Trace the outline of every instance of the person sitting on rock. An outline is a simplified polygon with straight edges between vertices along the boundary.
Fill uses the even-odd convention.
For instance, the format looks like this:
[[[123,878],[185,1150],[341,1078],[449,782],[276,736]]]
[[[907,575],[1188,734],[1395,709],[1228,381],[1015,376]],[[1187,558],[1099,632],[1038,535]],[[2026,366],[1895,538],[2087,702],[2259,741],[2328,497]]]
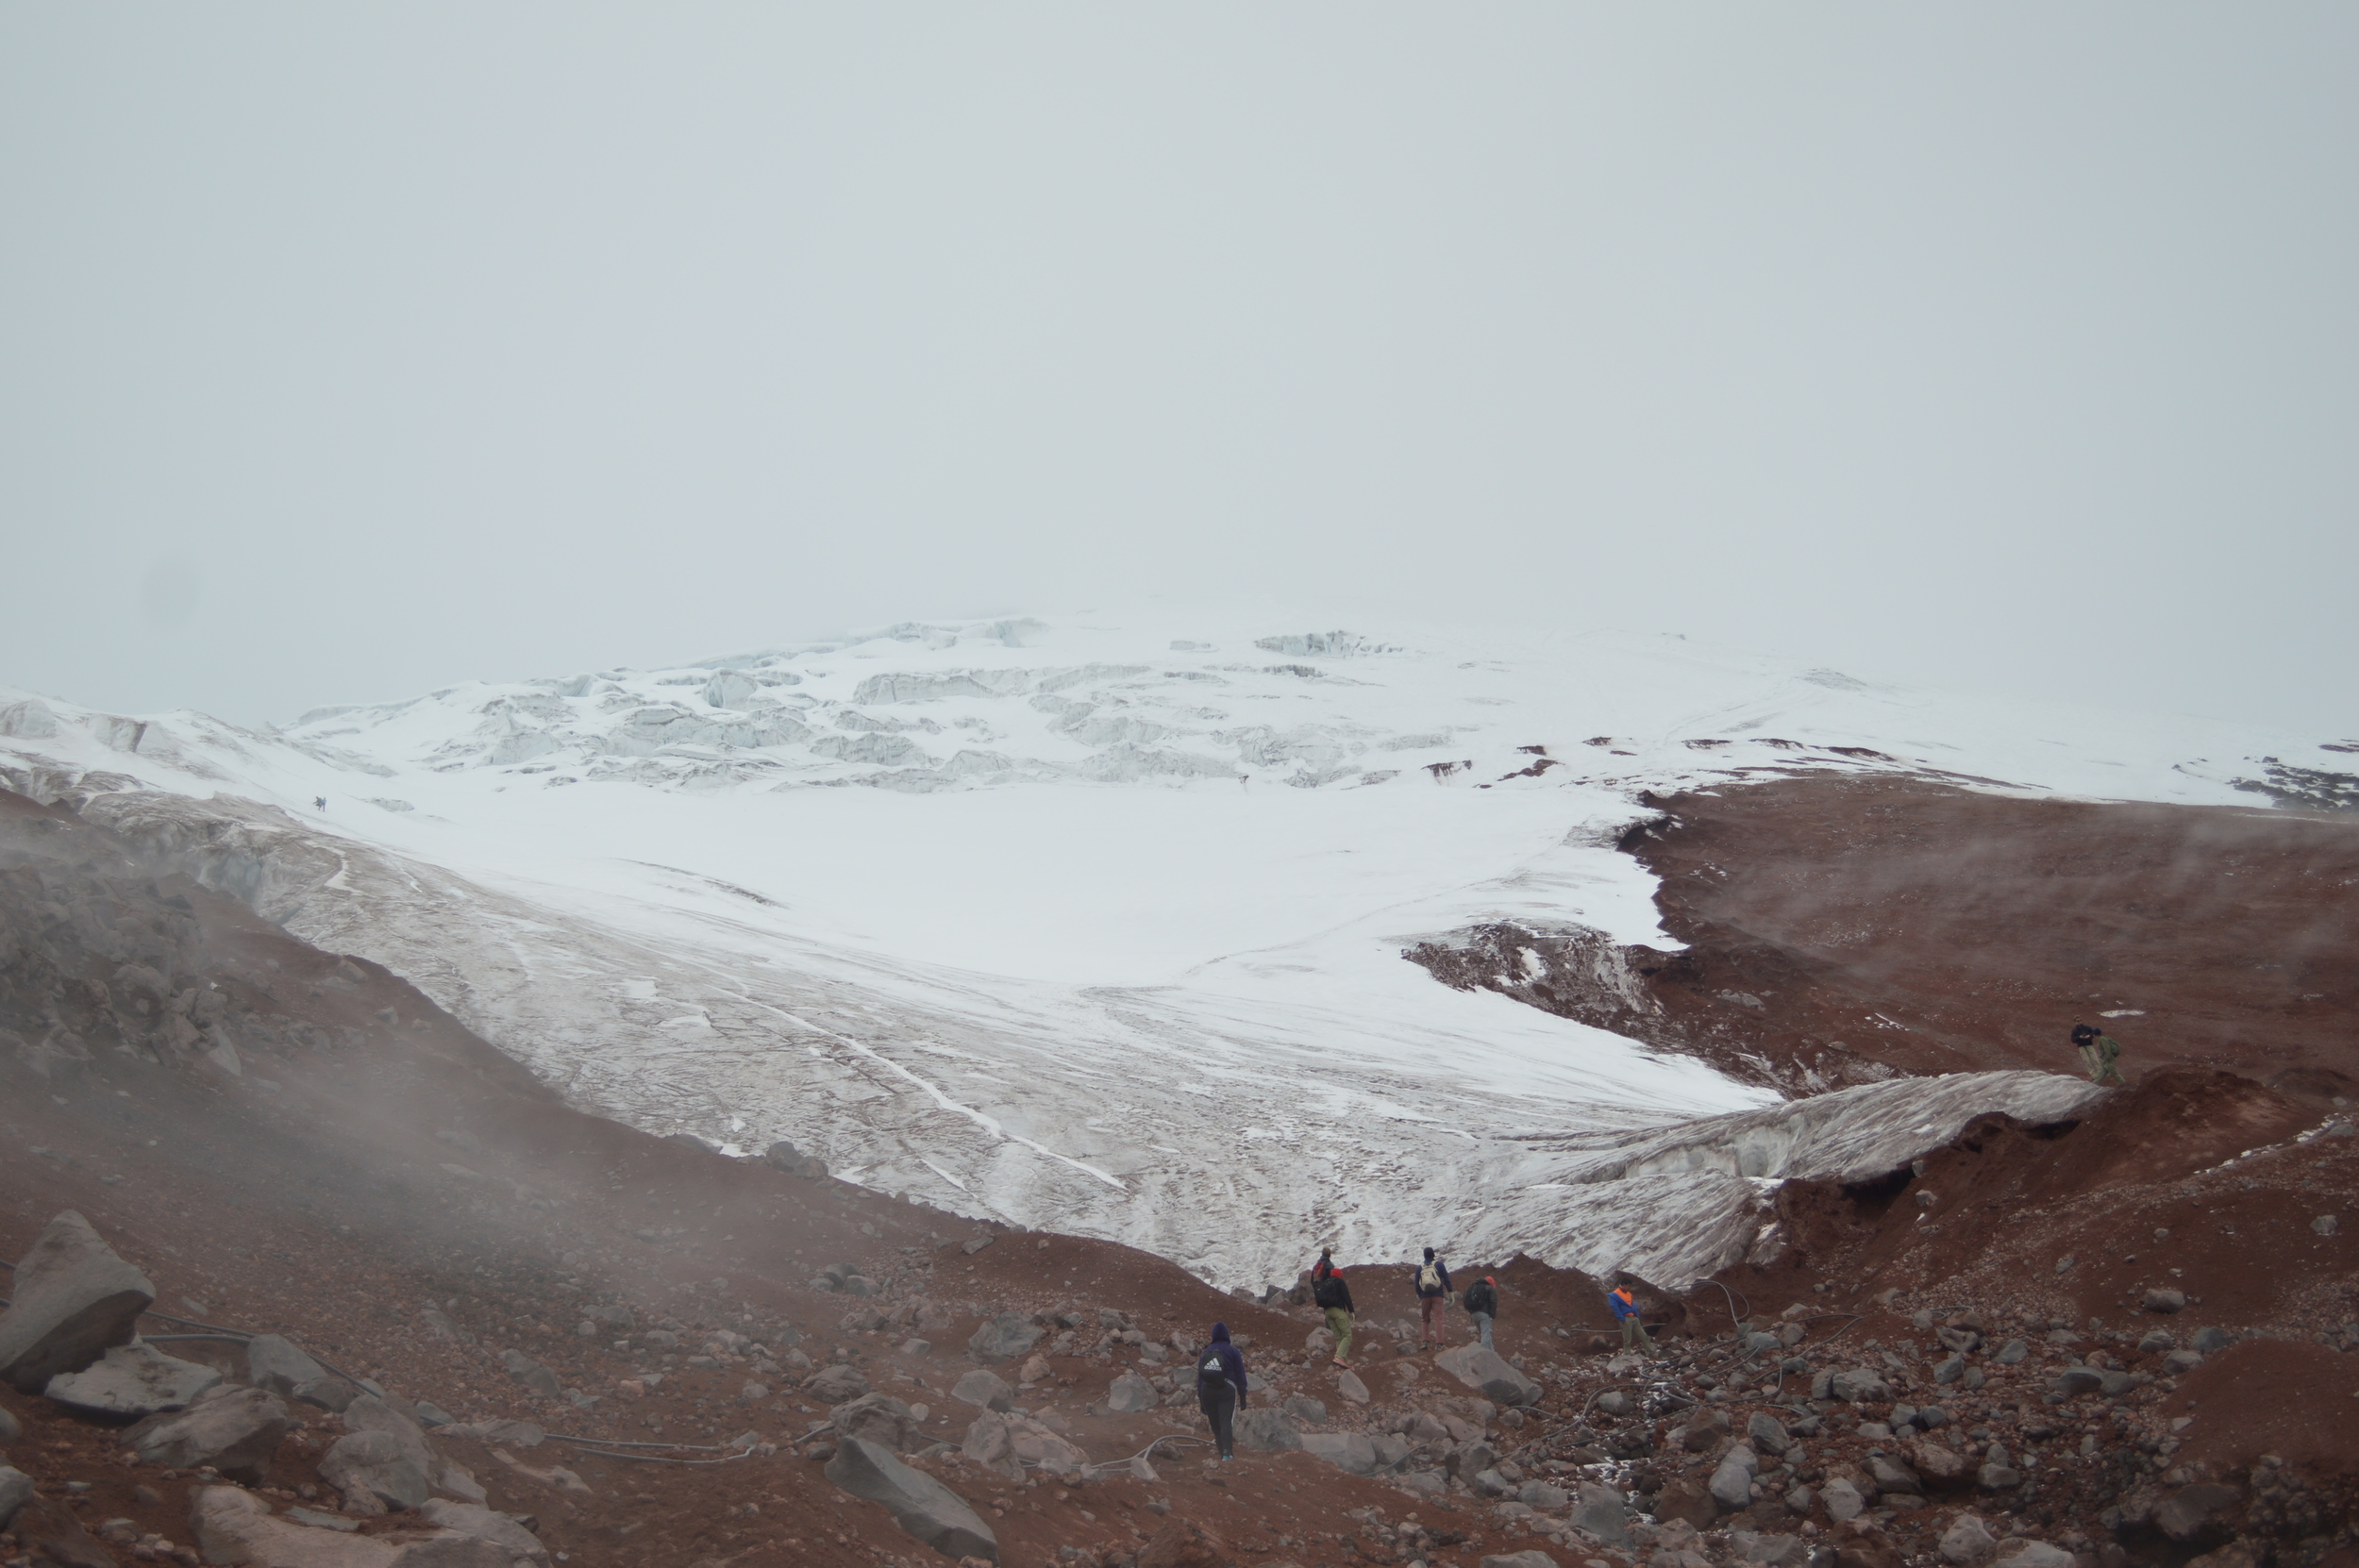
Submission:
[[[2122,1051],[2119,1043],[2110,1036],[2085,1024],[2075,1024],[2071,1033],[2071,1038],[2080,1054],[2092,1083],[2101,1085],[2109,1078],[2116,1085],[2127,1086],[2116,1064]]]
[[[1650,1359],[1659,1353],[1644,1326],[1641,1310],[1634,1299],[1634,1279],[1627,1274],[1617,1275],[1614,1285],[1609,1293],[1609,1306],[1622,1329],[1625,1350],[1642,1347]]]
[[[1446,1302],[1453,1289],[1446,1265],[1437,1258],[1434,1248],[1424,1247],[1424,1261],[1414,1273],[1414,1287],[1421,1308],[1421,1347],[1439,1349],[1444,1343],[1443,1318]]]
[[[1315,1303],[1324,1312],[1328,1327],[1336,1342],[1332,1360],[1336,1366],[1348,1370],[1353,1329],[1354,1307],[1347,1284],[1341,1272],[1334,1268],[1330,1253],[1323,1247],[1319,1263],[1314,1271],[1313,1297]]]
[[[1224,1322],[1216,1322],[1211,1326],[1210,1343],[1197,1359],[1197,1392],[1199,1406],[1208,1420],[1221,1462],[1232,1460],[1234,1447],[1233,1426],[1234,1413],[1247,1404],[1248,1379],[1242,1353],[1231,1341],[1229,1328]]]
[[[1461,1300],[1461,1306],[1469,1316],[1475,1335],[1485,1349],[1494,1349],[1493,1327],[1497,1309],[1497,1296],[1495,1277],[1486,1276],[1466,1290]]]

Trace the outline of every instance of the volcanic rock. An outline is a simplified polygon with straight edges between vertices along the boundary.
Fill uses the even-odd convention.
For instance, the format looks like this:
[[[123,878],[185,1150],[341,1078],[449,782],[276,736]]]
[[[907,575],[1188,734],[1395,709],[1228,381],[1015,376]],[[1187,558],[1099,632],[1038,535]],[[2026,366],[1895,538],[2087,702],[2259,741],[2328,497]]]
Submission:
[[[0,1317],[0,1376],[26,1394],[40,1393],[57,1374],[82,1371],[110,1347],[129,1343],[138,1316],[154,1302],[154,1288],[141,1272],[115,1255],[79,1212],[65,1210],[51,1220],[19,1262],[11,1277],[11,1304]]]
[[[1157,1402],[1159,1397],[1152,1384],[1133,1371],[1126,1371],[1113,1381],[1107,1398],[1108,1409],[1118,1413],[1133,1413],[1149,1409]],[[990,1376],[980,1373],[969,1376]]]
[[[427,1472],[417,1457],[390,1431],[365,1430],[346,1434],[328,1448],[319,1466],[320,1476],[343,1493],[347,1507],[356,1512],[379,1513],[392,1510],[415,1509],[430,1495]]]
[[[283,1402],[260,1389],[243,1388],[218,1394],[183,1411],[151,1417],[127,1429],[121,1440],[147,1463],[169,1468],[192,1469],[209,1464],[229,1479],[259,1483],[270,1460],[290,1428],[289,1415]]]
[[[1026,1355],[1043,1336],[1044,1330],[1025,1318],[1014,1314],[1002,1314],[983,1324],[968,1341],[967,1353],[970,1358],[986,1365],[1007,1362]]]
[[[1301,1448],[1303,1444],[1297,1427],[1280,1411],[1263,1407],[1243,1411],[1236,1417],[1233,1428],[1237,1445],[1241,1449],[1256,1451],[1277,1451]]]
[[[968,1372],[959,1378],[950,1391],[953,1397],[970,1405],[991,1410],[1004,1411],[1012,1408],[1014,1392],[1005,1381],[987,1370],[979,1368]]]
[[[110,1347],[98,1361],[77,1372],[62,1373],[48,1381],[45,1396],[77,1413],[97,1419],[128,1422],[162,1412],[182,1410],[222,1381],[222,1375],[213,1368],[171,1358],[144,1343]]]
[[[0,1463],[0,1529],[5,1529],[18,1511],[34,1495],[35,1486],[31,1478],[14,1468]]]
[[[911,1407],[884,1393],[873,1392],[834,1407],[828,1412],[840,1441],[845,1438],[858,1438],[895,1451],[908,1451],[924,1440]]]
[[[1368,1437],[1358,1433],[1314,1433],[1303,1435],[1299,1441],[1300,1447],[1312,1456],[1355,1475],[1373,1475],[1381,1465],[1376,1446]]]
[[[1961,1514],[1939,1538],[1938,1550],[1943,1560],[1956,1568],[1977,1568],[1991,1558],[1998,1543],[1979,1518],[1971,1514]]]
[[[1631,1543],[1628,1521],[1628,1510],[1623,1495],[1613,1488],[1596,1483],[1585,1483],[1580,1487],[1579,1502],[1571,1516],[1572,1525],[1612,1546],[1627,1549]]]
[[[1491,1350],[1477,1343],[1465,1343],[1434,1357],[1434,1364],[1464,1386],[1478,1392],[1497,1404],[1511,1407],[1536,1404],[1541,1396],[1541,1387]]]
[[[882,1504],[904,1531],[954,1561],[972,1556],[997,1562],[998,1551],[993,1531],[966,1503],[943,1483],[907,1465],[877,1444],[855,1438],[842,1442],[824,1472],[829,1481],[852,1495]]]

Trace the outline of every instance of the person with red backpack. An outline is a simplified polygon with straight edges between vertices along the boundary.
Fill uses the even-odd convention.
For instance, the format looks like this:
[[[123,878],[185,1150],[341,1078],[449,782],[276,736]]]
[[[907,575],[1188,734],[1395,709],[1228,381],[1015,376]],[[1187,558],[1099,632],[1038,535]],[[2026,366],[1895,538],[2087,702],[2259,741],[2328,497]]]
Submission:
[[[1313,1302],[1324,1311],[1327,1326],[1335,1341],[1333,1361],[1336,1366],[1348,1370],[1355,1309],[1347,1281],[1333,1264],[1329,1249],[1322,1248],[1320,1258],[1313,1272]]]
[[[1421,1308],[1421,1343],[1423,1346],[1438,1349],[1444,1344],[1443,1326],[1444,1309],[1452,1288],[1447,1267],[1437,1257],[1434,1249],[1429,1246],[1424,1249],[1424,1261],[1414,1273],[1414,1287]]]

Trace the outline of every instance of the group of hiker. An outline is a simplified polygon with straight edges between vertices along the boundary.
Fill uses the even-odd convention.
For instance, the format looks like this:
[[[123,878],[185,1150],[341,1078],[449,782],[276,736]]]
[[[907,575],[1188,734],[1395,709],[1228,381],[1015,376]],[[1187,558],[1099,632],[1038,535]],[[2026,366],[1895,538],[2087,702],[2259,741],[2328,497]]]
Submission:
[[[1454,1285],[1445,1261],[1429,1246],[1412,1275],[1413,1289],[1420,1307],[1420,1349],[1441,1349],[1445,1343],[1444,1310],[1453,1300],[1467,1315],[1474,1339],[1486,1350],[1495,1350],[1493,1329],[1501,1304],[1496,1276],[1486,1275],[1461,1292]],[[1198,1403],[1209,1423],[1222,1462],[1233,1459],[1235,1416],[1246,1404],[1250,1386],[1243,1357],[1225,1323],[1214,1323],[1196,1368]],[[1332,1259],[1331,1248],[1323,1247],[1310,1276],[1313,1303],[1322,1310],[1334,1344],[1331,1362],[1340,1369],[1350,1371],[1356,1309],[1347,1279]],[[1625,1347],[1657,1355],[1635,1297],[1633,1276],[1617,1274],[1606,1300],[1621,1331]]]

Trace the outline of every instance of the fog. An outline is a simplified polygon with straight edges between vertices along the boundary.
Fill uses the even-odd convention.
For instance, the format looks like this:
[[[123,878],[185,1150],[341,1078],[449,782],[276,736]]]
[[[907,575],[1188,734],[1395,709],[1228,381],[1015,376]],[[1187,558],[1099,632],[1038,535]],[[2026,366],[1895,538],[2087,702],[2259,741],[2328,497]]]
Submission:
[[[0,682],[132,711],[188,705],[249,723],[453,683],[693,659],[891,621],[1250,595],[1380,632],[1387,615],[1519,627],[1664,629],[1895,680],[2264,720],[2321,737],[2357,733],[2359,366],[2359,11],[2340,6],[1612,7],[1495,6],[17,6],[0,12]]]

